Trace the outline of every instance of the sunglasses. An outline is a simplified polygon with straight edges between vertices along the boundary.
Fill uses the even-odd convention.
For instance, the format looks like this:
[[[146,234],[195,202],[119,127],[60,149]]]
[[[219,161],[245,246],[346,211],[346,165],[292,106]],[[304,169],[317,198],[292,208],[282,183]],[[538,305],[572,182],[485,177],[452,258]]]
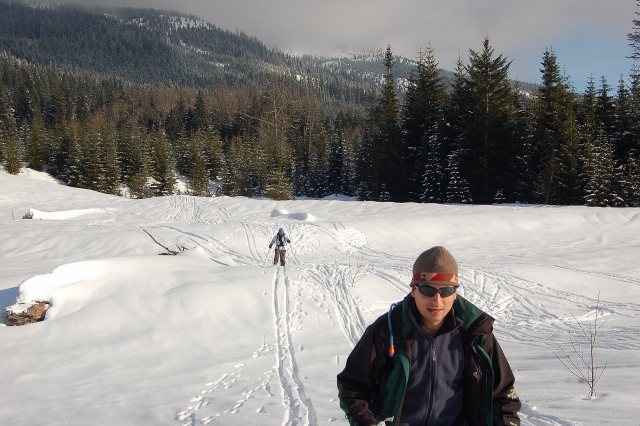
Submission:
[[[456,287],[449,287],[435,288],[431,286],[425,285],[421,286],[415,285],[414,286],[419,292],[428,297],[432,297],[439,293],[442,298],[448,297],[452,295],[456,292]]]

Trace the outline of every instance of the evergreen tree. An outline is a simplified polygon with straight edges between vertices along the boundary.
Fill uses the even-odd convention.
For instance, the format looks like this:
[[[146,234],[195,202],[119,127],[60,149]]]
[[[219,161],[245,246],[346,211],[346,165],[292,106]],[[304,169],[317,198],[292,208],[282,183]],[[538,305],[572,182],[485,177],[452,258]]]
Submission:
[[[94,123],[88,128],[79,130],[79,138],[80,160],[78,167],[78,179],[77,186],[81,188],[91,189],[96,191],[100,190],[102,186],[103,170],[101,156],[102,147],[103,143],[101,139],[102,136],[99,127]]]
[[[542,82],[535,107],[535,124],[533,161],[536,174],[534,184],[536,199],[545,204],[571,204],[580,202],[580,194],[577,190],[582,187],[578,178],[579,172],[577,161],[579,156],[576,135],[576,124],[574,112],[574,99],[565,77],[561,75],[555,52],[547,50],[543,56],[542,67]]]
[[[17,128],[10,103],[8,90],[3,85],[2,79],[0,79],[0,162],[6,162],[8,157],[9,145],[12,144],[12,150],[15,151],[16,144],[15,140],[17,137]]]
[[[105,123],[102,127],[102,144],[101,148],[102,164],[102,175],[100,191],[108,194],[119,195],[119,189],[121,172],[121,168],[118,159],[118,148],[116,131],[110,123]]]
[[[465,126],[470,120],[470,108],[469,101],[471,97],[469,91],[468,77],[463,59],[459,55],[454,73],[454,77],[445,112],[445,120],[446,124],[443,130],[444,143],[448,148],[446,173],[447,179],[446,202],[457,203],[468,202],[472,200],[468,185],[468,181],[460,175],[459,167],[460,159],[465,156],[465,142],[466,137]]]
[[[328,175],[327,178],[327,189],[330,194],[334,194],[343,193],[343,184],[342,179],[344,168],[344,140],[343,135],[344,129],[336,122],[334,130],[331,135],[329,141]]]
[[[611,135],[611,140],[614,146],[614,157],[618,163],[626,164],[629,152],[640,152],[640,127],[637,120],[640,120],[640,114],[634,110],[634,106],[632,94],[627,85],[623,77],[621,76],[615,100],[613,133]]]
[[[631,21],[634,23],[633,32],[628,34],[628,38],[630,42],[630,45],[632,49],[632,53],[631,58],[636,60],[640,59],[640,19],[635,19]],[[640,7],[640,0],[636,0],[637,5]],[[640,16],[640,12],[635,12],[636,16]]]
[[[149,183],[149,161],[148,159],[146,135],[137,127],[127,126],[121,136],[122,142],[125,146],[124,150],[127,154],[126,167],[123,168],[125,174],[124,179],[129,191],[131,198],[147,198],[153,195]]]
[[[446,203],[473,203],[470,192],[468,183],[465,179],[461,177],[458,168],[457,152],[452,152],[449,156],[448,161],[447,172],[449,176],[446,192]]]
[[[511,62],[501,55],[494,58],[494,50],[489,43],[489,38],[484,38],[482,52],[470,51],[469,64],[466,68],[468,76],[466,82],[469,99],[467,120],[463,123],[464,137],[461,141],[463,150],[460,158],[460,169],[470,184],[471,193],[475,202],[484,204],[492,203],[498,190],[502,190],[508,200],[512,200],[515,189],[507,171],[514,165],[514,160],[509,154],[513,151],[511,145],[515,143],[513,136],[517,109],[514,103],[514,95],[508,76],[508,72]]]
[[[420,52],[415,71],[412,72],[409,78],[405,100],[402,127],[402,132],[404,140],[403,146],[405,150],[403,157],[403,167],[408,175],[405,183],[408,187],[407,200],[414,201],[439,202],[444,201],[445,183],[444,167],[446,156],[442,144],[444,125],[445,104],[447,95],[446,87],[433,54],[433,50],[429,47],[426,52]]]
[[[207,137],[205,140],[206,144],[205,149],[205,153],[207,161],[207,169],[209,173],[209,180],[215,182],[216,182],[224,169],[224,154],[222,148],[222,143],[218,133],[213,134],[207,130]]]
[[[33,115],[26,142],[25,155],[25,160],[28,164],[28,167],[38,171],[41,171],[48,162],[49,158],[48,145],[48,133],[46,127],[45,129],[43,118],[40,109],[36,106]]]
[[[191,131],[194,132],[200,130],[204,131],[209,128],[210,119],[203,92],[200,89],[197,93],[192,112],[192,122]]]
[[[393,201],[404,201],[406,196],[406,180],[403,175],[404,171],[402,167],[402,156],[405,151],[401,148],[400,127],[400,109],[395,78],[393,72],[394,60],[390,45],[388,46],[385,56],[386,75],[381,95],[369,111],[369,117],[368,130],[365,134],[362,169],[361,178],[366,181],[366,185],[373,193],[376,200],[387,196]]]
[[[14,116],[17,123],[26,124],[30,123],[33,118],[35,103],[33,98],[34,86],[30,74],[24,71],[19,77],[19,81],[17,84],[17,89],[15,90],[13,103],[14,107]]]
[[[597,91],[595,107],[595,116],[598,127],[602,127],[606,133],[607,137],[611,137],[614,132],[614,120],[615,112],[614,99],[610,94],[611,88],[607,81],[606,77],[601,77],[601,85],[599,90]]]
[[[21,161],[21,152],[18,140],[16,137],[10,136],[6,142],[5,155],[5,161],[4,168],[7,173],[12,174],[19,174],[22,162]]]
[[[64,121],[58,123],[54,129],[53,136],[56,146],[56,153],[53,159],[53,166],[52,170],[53,174],[63,182],[71,186],[77,186],[79,177],[79,169],[81,161],[81,153],[78,141],[77,128],[74,124]]]
[[[222,180],[221,191],[223,195],[253,197],[252,165],[251,158],[253,153],[251,141],[240,136],[236,136],[230,141],[225,158],[226,162],[226,168]]]
[[[291,200],[292,189],[290,181],[285,172],[281,170],[271,170],[269,173],[268,183],[265,195],[269,198],[275,200]]]
[[[357,170],[356,147],[357,136],[352,135],[352,136],[344,138],[344,144],[342,170],[340,174],[341,178],[341,193],[348,196],[355,196],[357,186]]]
[[[619,206],[623,205],[624,201],[620,196],[618,192],[620,188],[619,184],[621,177],[616,170],[613,157],[613,146],[607,137],[604,125],[600,125],[597,138],[595,139],[590,160],[587,166],[588,179],[586,200],[588,205],[593,206]]]
[[[1,99],[3,93],[0,93],[0,146],[3,147],[1,152],[3,155],[4,165],[5,171],[10,174],[18,174],[22,165],[22,151],[18,131],[14,117],[13,111],[8,102]]]
[[[203,131],[199,130],[190,141],[189,150],[189,167],[187,175],[189,182],[189,191],[191,195],[198,196],[210,196],[211,194],[209,187],[209,174],[207,170],[207,161],[205,153],[205,139]]]
[[[155,196],[164,196],[173,194],[176,178],[170,151],[170,147],[162,129],[157,129],[151,134],[152,150],[152,169],[151,176],[154,181],[151,188]]]
[[[629,154],[629,158],[626,163],[627,164],[626,183],[624,197],[627,205],[633,207],[640,207],[640,163],[639,158]]]

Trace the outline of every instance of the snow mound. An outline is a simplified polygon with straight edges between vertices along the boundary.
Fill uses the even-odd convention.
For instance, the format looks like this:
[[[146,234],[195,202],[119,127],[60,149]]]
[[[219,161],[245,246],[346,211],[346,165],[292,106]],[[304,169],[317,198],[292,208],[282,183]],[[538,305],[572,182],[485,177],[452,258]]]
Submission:
[[[289,214],[288,210],[276,208],[271,211],[271,217],[286,216],[291,219],[305,221],[315,222],[316,218],[312,214],[304,212],[299,213],[295,213]]]
[[[309,213],[304,212],[302,213],[296,213],[289,215],[289,218],[302,221],[314,222],[317,220],[316,217]]]
[[[275,217],[285,215],[289,214],[288,213],[288,211],[284,209],[282,209],[274,208],[271,213],[271,217]]]
[[[33,209],[29,209],[29,213],[32,217],[32,219],[43,220],[67,220],[72,219],[83,216],[93,214],[100,214],[105,213],[105,210],[97,208],[74,210],[51,212],[46,212],[37,210],[32,208]]]
[[[195,248],[183,251],[178,253],[179,256],[183,257],[187,257],[205,259],[210,259],[210,256],[200,247],[195,247]]]

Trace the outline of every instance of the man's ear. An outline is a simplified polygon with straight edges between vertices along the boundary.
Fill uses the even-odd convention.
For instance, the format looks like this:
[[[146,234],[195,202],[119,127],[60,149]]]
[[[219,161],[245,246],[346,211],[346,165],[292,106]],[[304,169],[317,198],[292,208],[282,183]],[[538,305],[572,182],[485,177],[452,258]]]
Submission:
[[[415,286],[411,286],[411,296],[415,298]]]

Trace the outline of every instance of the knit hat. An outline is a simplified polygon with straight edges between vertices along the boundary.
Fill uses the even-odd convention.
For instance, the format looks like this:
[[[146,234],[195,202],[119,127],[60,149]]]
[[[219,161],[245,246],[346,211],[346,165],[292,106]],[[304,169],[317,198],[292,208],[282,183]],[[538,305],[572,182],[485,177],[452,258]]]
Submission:
[[[453,256],[442,246],[435,246],[421,254],[416,260],[413,266],[413,273],[411,285],[418,284],[432,284],[449,285],[459,287],[458,276],[458,266]]]
[[[283,228],[280,228],[278,232],[280,234],[284,234],[284,232]]]

